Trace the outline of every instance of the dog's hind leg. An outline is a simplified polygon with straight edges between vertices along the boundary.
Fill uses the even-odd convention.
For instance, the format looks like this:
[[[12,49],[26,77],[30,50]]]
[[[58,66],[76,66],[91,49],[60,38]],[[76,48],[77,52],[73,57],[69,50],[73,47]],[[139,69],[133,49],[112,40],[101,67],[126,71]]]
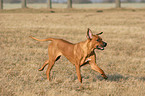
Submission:
[[[49,60],[46,60],[42,67],[38,70],[40,71],[44,71],[43,70],[45,67],[49,62]]]
[[[55,62],[55,60],[51,60],[50,59],[49,64],[46,72],[47,78],[50,82],[50,72]]]

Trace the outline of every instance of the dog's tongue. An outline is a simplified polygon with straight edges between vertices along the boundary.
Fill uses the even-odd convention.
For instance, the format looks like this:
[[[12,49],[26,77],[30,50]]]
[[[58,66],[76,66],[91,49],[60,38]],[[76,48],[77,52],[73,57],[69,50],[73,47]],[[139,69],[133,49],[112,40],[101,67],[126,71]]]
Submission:
[[[105,49],[102,47],[97,47],[100,48],[101,50]]]

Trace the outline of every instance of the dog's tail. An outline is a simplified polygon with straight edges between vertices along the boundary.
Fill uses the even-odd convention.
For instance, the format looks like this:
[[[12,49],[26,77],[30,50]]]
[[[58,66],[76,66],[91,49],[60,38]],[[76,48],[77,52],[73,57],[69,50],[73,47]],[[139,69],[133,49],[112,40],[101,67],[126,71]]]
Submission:
[[[29,37],[31,38],[38,41],[51,41],[55,39],[53,38],[42,39],[38,39],[34,37],[30,36]]]

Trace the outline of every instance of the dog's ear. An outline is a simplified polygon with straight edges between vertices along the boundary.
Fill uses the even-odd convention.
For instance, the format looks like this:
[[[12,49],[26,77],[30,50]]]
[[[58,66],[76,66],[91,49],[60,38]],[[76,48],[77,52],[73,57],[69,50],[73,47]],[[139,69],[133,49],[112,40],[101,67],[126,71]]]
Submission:
[[[92,31],[88,28],[87,34],[87,38],[90,39],[94,38],[93,37]]]
[[[96,34],[96,35],[100,35],[104,32],[99,32],[101,33]]]

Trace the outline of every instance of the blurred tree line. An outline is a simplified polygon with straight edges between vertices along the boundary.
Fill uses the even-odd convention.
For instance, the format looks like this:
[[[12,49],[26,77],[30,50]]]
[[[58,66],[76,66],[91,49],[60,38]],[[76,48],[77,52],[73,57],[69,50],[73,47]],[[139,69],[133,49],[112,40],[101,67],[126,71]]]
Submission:
[[[72,0],[73,3],[98,3],[96,2],[101,3],[105,2],[110,3],[115,2],[115,0]],[[48,1],[46,0],[27,0],[27,3],[45,3]],[[22,0],[3,0],[4,3],[21,3]],[[121,2],[145,2],[145,0],[121,0]],[[52,2],[59,3],[65,3],[68,1],[66,0],[52,0]]]

